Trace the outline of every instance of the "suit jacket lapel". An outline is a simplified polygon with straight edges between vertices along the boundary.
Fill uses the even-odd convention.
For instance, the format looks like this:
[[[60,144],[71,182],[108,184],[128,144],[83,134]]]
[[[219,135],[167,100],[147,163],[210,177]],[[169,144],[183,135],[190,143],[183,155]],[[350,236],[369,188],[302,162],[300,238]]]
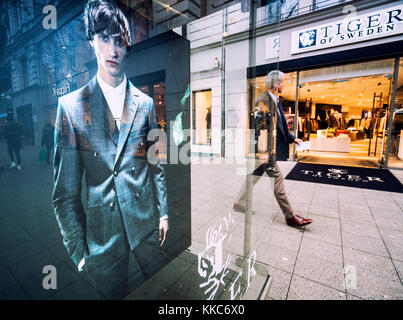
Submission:
[[[283,136],[286,140],[287,138],[286,130],[288,130],[287,125],[284,126],[284,122],[285,118],[283,110],[283,108],[280,101],[279,100],[277,107],[277,115],[278,117],[277,122],[277,126],[280,130],[283,135]]]
[[[116,155],[114,166],[117,164],[118,160],[130,133],[138,106],[139,102],[139,95],[133,85],[132,85],[128,79],[128,84],[126,90],[126,94],[121,123]]]
[[[266,90],[265,94],[267,95],[269,103],[272,104],[273,104],[273,108],[275,109],[276,117],[277,115],[276,125],[283,135],[285,135],[284,128],[283,129],[282,111],[281,104],[279,101],[278,104],[276,102],[268,92]]]
[[[284,121],[285,117],[283,112],[281,103],[279,102],[277,107],[278,111],[278,117],[277,124],[282,133],[285,138],[286,136],[284,125]]]

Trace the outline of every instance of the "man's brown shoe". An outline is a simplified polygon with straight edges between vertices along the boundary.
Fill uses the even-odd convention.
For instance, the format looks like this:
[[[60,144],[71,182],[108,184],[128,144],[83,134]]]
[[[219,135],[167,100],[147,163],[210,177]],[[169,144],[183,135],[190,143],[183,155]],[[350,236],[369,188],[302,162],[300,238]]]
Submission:
[[[296,215],[292,218],[288,219],[286,219],[287,224],[291,226],[295,226],[300,227],[305,226],[311,223],[312,223],[313,220],[312,219],[308,219],[298,216],[300,215]]]

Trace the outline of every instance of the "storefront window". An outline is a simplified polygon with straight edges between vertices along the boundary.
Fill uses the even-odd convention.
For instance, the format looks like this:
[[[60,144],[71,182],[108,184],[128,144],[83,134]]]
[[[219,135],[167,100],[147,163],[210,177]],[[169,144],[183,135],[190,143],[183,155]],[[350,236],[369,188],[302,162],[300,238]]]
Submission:
[[[300,72],[299,91],[299,100],[298,135],[305,140],[311,142],[311,149],[309,153],[298,153],[297,156],[308,162],[328,162],[341,164],[365,166],[381,166],[384,160],[386,142],[387,117],[389,110],[389,100],[393,75],[393,59],[318,69]]]
[[[157,122],[158,126],[162,131],[166,132],[167,123],[166,122],[166,91],[165,82],[157,80],[153,81],[151,80],[146,84],[141,84],[138,88],[144,93],[149,96],[153,98],[154,102],[155,109],[157,117]],[[167,145],[166,141],[158,141],[157,144],[158,145],[157,152],[157,156],[163,159],[167,160]],[[136,80],[133,81],[136,82]]]
[[[212,100],[211,89],[200,91],[193,93],[193,113],[192,111],[194,130],[193,139],[193,143],[196,144],[211,145],[211,122]]]
[[[388,161],[388,166],[394,168],[403,168],[403,76],[403,60],[401,56],[399,65],[394,106],[394,110],[392,110],[392,117],[390,149]]]
[[[247,70],[259,64],[257,36],[258,22],[256,2],[250,0],[251,8],[242,13],[240,1],[229,8],[223,0],[223,9],[180,30],[165,30],[163,35],[158,23],[170,25],[175,18],[188,20],[184,10],[177,14],[183,4],[176,8],[152,1],[120,1],[134,33],[131,51],[126,57],[124,73],[135,89],[129,86],[124,100],[112,90],[102,90],[91,81],[99,65],[93,49],[86,38],[81,14],[63,5],[57,16],[66,18],[57,30],[46,31],[37,41],[41,91],[37,93],[39,104],[32,104],[39,123],[39,139],[46,134],[54,144],[48,150],[53,150],[54,167],[49,159],[37,160],[43,149],[39,144],[33,156],[23,161],[24,171],[39,175],[32,177],[32,181],[18,180],[11,188],[25,193],[16,203],[1,209],[10,218],[18,210],[34,221],[29,230],[18,224],[6,225],[17,238],[36,245],[34,258],[24,252],[19,256],[23,270],[34,280],[42,280],[30,287],[29,298],[72,299],[76,298],[207,299],[212,300],[267,299],[271,276],[271,228],[275,214],[273,163],[266,164],[267,157],[275,155],[267,145],[274,132],[262,127],[261,158],[245,153],[245,137],[254,133],[248,126],[249,104]],[[45,291],[43,266],[57,268],[57,275],[66,280],[53,291]],[[270,31],[275,37],[281,10],[272,6],[267,16],[272,24]],[[289,130],[295,130],[291,120],[295,115],[291,101],[285,108],[289,116]],[[228,40],[227,35],[244,32],[247,36],[237,43]],[[191,56],[198,45],[202,54],[191,62]],[[154,115],[150,97],[153,101],[159,130],[155,130]],[[58,101],[62,96],[64,102],[56,116]],[[278,56],[269,60],[278,69]],[[19,245],[7,240],[12,251]],[[117,62],[109,61],[110,68],[117,67]],[[30,105],[20,111],[30,114]],[[203,153],[204,160],[199,162],[198,153]],[[254,142],[248,141],[248,148],[254,148]],[[16,278],[15,286],[25,279]],[[43,126],[48,121],[56,127]],[[24,210],[20,208],[34,208],[35,212]],[[35,261],[40,268],[30,268]],[[156,131],[158,139],[149,136]],[[139,10],[144,2],[147,10]],[[143,285],[152,289],[145,293]],[[211,46],[212,50],[206,53],[204,49]],[[165,19],[157,21],[157,14]]]

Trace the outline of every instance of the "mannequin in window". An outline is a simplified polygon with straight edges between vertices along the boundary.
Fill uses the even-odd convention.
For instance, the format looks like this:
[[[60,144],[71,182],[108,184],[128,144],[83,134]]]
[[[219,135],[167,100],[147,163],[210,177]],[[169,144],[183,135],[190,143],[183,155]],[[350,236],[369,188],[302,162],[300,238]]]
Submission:
[[[210,105],[207,109],[206,118],[205,117],[206,121],[207,137],[208,144],[209,143],[211,143],[211,107]]]

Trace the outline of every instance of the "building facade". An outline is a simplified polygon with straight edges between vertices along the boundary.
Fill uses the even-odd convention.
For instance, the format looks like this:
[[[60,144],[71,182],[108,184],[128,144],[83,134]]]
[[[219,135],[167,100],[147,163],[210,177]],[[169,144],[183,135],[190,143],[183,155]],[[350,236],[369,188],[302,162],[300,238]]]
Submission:
[[[242,3],[235,4],[223,10],[188,24],[187,36],[191,42],[192,98],[192,123],[194,131],[192,143],[192,152],[231,156],[234,152],[244,157],[247,153],[248,129],[250,129],[250,118],[255,99],[264,91],[264,76],[271,70],[278,68],[286,73],[286,89],[280,97],[289,123],[289,130],[301,138],[311,143],[311,151],[300,152],[291,147],[290,159],[312,162],[369,166],[402,167],[403,144],[401,111],[402,107],[401,57],[402,47],[402,1],[299,1],[295,7],[284,2],[273,8],[271,4],[256,8],[254,20],[256,28],[252,34],[250,29],[251,11],[242,12]],[[267,144],[267,132],[262,132],[259,137],[259,152],[265,153]],[[270,20],[276,14],[280,14],[280,22]],[[223,128],[230,132],[229,137],[222,137]],[[236,138],[231,131],[241,133]],[[334,116],[337,122],[330,124]]]
[[[399,76],[402,34],[401,1],[286,0],[282,1],[132,1],[119,1],[130,18],[134,43],[139,43],[172,29],[189,40],[191,47],[191,79],[190,88],[192,136],[192,152],[229,157],[246,157],[249,137],[247,129],[251,129],[251,113],[255,99],[264,89],[264,75],[272,69],[279,68],[286,72],[288,85],[282,97],[290,129],[296,135],[312,144],[310,152],[300,152],[292,148],[290,159],[337,163],[346,158],[359,165],[400,167],[403,157],[403,144],[401,130],[401,71]],[[1,15],[1,23],[6,34],[6,45],[0,62],[10,76],[10,88],[1,92],[0,115],[5,115],[10,108],[24,127],[25,143],[38,145],[44,123],[54,121],[58,97],[82,86],[93,76],[96,68],[95,58],[83,33],[82,13],[84,5],[83,1],[54,1],[57,12],[57,29],[44,29],[45,8],[49,1],[25,0],[4,2],[6,6]],[[145,75],[138,78],[140,86],[154,97],[156,105],[166,106],[166,92],[158,87],[160,80],[150,75],[150,82]],[[267,132],[263,131],[259,137],[259,149],[263,154],[266,150]],[[338,124],[329,126],[330,114],[336,116]],[[167,122],[161,110],[161,125]],[[328,140],[317,140],[324,135]]]

